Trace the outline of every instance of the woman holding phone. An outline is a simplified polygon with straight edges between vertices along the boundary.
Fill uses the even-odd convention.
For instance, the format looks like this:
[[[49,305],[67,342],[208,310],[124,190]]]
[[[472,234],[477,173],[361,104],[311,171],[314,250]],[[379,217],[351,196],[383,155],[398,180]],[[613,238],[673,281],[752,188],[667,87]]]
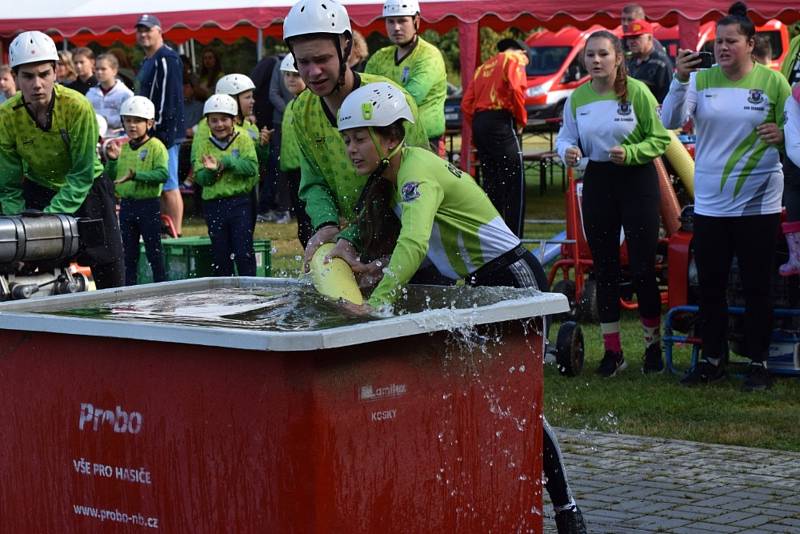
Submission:
[[[698,53],[680,49],[676,62],[676,74],[662,108],[662,119],[666,128],[677,128],[693,117],[697,135],[695,185],[694,250],[699,275],[702,359],[682,380],[683,385],[705,384],[722,379],[727,352],[727,312],[726,291],[731,260],[737,257],[745,298],[745,349],[751,363],[743,386],[745,390],[767,389],[772,383],[765,366],[772,326],[772,310],[770,291],[777,232],[782,207],[783,175],[779,153],[783,142],[784,104],[790,93],[789,85],[781,74],[755,62],[752,57],[755,28],[746,15],[746,5],[737,1],[727,15],[717,22],[714,49],[717,65],[700,71]]]

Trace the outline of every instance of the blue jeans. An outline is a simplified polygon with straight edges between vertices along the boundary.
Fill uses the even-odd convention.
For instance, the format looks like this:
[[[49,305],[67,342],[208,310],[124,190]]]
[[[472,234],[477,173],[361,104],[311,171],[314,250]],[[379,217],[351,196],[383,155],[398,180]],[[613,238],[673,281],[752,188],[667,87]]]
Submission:
[[[214,276],[233,276],[234,261],[239,276],[256,276],[256,262],[253,243],[252,211],[253,206],[250,194],[204,201],[204,212],[211,244]]]
[[[178,173],[179,163],[180,144],[176,144],[168,148],[168,168],[169,176],[167,181],[163,187],[163,191],[170,191],[179,187]]]
[[[140,236],[143,238],[147,260],[151,267],[154,283],[167,280],[165,269],[161,238],[160,202],[158,198],[152,199],[121,199],[119,218],[124,251],[125,275],[125,285],[136,285],[138,281],[139,243]]]

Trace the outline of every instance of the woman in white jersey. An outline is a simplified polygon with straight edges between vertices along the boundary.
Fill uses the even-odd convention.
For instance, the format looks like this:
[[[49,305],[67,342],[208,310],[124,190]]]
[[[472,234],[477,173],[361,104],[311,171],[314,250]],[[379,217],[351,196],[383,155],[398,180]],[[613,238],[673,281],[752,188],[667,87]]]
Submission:
[[[772,309],[770,290],[783,187],[780,147],[783,142],[783,108],[791,89],[781,74],[753,61],[755,26],[746,16],[746,6],[738,1],[717,24],[714,48],[717,64],[709,69],[696,70],[699,60],[697,53],[681,49],[676,62],[676,74],[662,108],[662,120],[668,128],[681,127],[688,118],[693,118],[697,136],[695,182],[694,251],[699,275],[702,359],[681,381],[687,386],[722,380],[727,352],[727,330],[728,318],[726,292],[732,258],[736,257],[741,277],[746,306],[744,326],[746,356],[752,359],[744,385],[745,390],[767,389],[772,383],[765,366],[772,326]]]
[[[621,41],[609,31],[598,31],[589,36],[584,53],[584,60],[592,81],[581,86],[569,97],[564,107],[563,122],[556,144],[561,160],[572,166],[585,165],[582,202],[583,224],[592,257],[597,286],[598,305],[605,352],[597,372],[604,377],[611,377],[626,367],[620,340],[620,289],[620,229],[624,228],[632,280],[637,293],[639,314],[644,333],[645,348],[642,369],[646,373],[660,372],[663,368],[659,331],[661,301],[656,279],[655,262],[659,228],[659,197],[658,179],[653,160],[664,152],[670,138],[657,116],[657,101],[645,84],[627,76]]]
[[[426,258],[444,275],[464,279],[470,285],[529,287],[546,289],[546,277],[539,263],[506,225],[486,194],[471,177],[428,150],[404,145],[404,121],[414,121],[411,111],[400,89],[391,84],[379,82],[365,85],[355,90],[346,97],[339,110],[338,125],[350,158],[359,174],[369,176],[359,208],[359,218],[362,256],[369,264],[351,263],[353,270],[362,273],[383,274],[364,309],[390,304],[400,296],[400,290],[411,278]],[[546,485],[555,509],[558,532],[566,534],[586,533],[583,520],[570,491],[556,438],[547,422],[543,419],[543,469],[547,480]],[[353,258],[356,254],[344,254],[343,259]]]

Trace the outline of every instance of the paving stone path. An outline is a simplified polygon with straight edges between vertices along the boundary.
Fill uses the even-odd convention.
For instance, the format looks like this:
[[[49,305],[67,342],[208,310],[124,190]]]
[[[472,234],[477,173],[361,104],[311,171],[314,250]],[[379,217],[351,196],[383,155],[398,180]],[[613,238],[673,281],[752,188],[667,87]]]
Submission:
[[[589,532],[622,534],[648,532],[684,534],[767,533],[800,533],[800,453],[787,452],[565,429],[557,429],[575,498],[583,511]],[[545,533],[556,533],[550,503],[546,502]]]

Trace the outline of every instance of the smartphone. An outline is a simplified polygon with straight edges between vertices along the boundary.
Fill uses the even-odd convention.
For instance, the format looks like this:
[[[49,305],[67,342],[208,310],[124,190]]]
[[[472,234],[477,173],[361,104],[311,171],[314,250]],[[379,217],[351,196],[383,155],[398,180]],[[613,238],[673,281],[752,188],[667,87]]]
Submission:
[[[699,51],[698,53],[701,61],[696,67],[702,69],[706,69],[712,67],[715,61],[714,59],[714,55],[712,52],[704,51]]]

